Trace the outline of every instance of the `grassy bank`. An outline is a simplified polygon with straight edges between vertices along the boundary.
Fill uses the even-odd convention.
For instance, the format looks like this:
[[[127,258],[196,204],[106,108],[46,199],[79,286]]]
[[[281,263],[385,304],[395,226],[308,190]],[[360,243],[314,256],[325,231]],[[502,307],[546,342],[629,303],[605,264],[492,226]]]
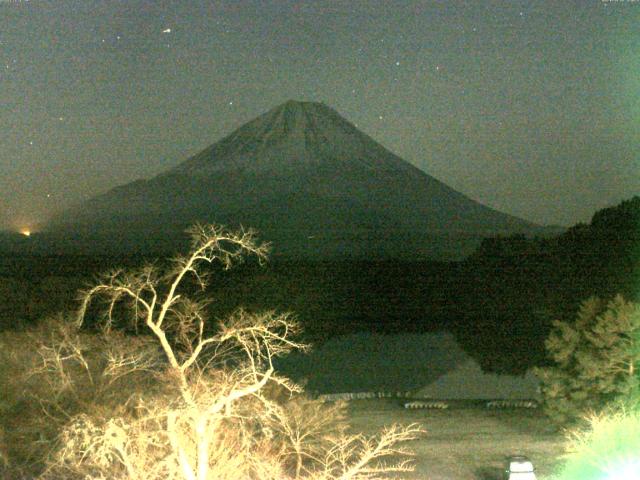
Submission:
[[[515,409],[487,410],[479,406],[461,404],[446,410],[408,410],[403,408],[401,400],[393,399],[375,399],[371,400],[355,400],[349,403],[349,413],[353,431],[373,434],[387,424],[421,422],[427,431],[424,438],[411,442],[410,446],[416,453],[416,470],[404,478],[426,480],[500,480],[504,457],[515,452],[527,455],[533,462],[539,480],[547,480],[560,464],[565,442],[562,435],[553,431],[551,426],[539,410]]]

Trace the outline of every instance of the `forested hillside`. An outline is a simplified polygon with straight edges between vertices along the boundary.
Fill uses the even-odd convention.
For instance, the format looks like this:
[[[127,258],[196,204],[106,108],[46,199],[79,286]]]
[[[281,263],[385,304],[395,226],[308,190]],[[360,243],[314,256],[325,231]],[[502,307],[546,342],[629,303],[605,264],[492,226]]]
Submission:
[[[619,293],[629,300],[637,301],[640,291],[640,197],[636,196],[616,206],[595,212],[589,224],[577,224],[558,237],[550,239],[527,239],[522,236],[501,237],[486,239],[475,253],[462,264],[460,281],[461,297],[455,302],[460,314],[455,319],[455,331],[467,349],[480,359],[485,368],[500,370],[521,370],[533,363],[544,362],[543,340],[547,337],[552,320],[573,318],[580,302],[593,295],[608,299]]]

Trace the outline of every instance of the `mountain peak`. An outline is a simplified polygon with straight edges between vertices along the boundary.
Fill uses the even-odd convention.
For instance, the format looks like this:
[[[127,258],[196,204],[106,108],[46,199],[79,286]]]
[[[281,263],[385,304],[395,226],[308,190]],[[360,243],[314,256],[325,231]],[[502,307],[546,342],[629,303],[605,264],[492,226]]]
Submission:
[[[482,237],[499,233],[530,232],[534,226],[522,220],[493,210],[477,203],[401,159],[361,131],[329,106],[321,103],[290,100],[271,109],[169,171],[143,182],[135,182],[112,190],[62,215],[56,222],[64,236],[80,231],[89,238],[95,235],[109,242],[118,241],[143,248],[150,243],[172,243],[188,224],[215,222],[231,226],[248,225],[256,228],[282,252],[292,256],[373,258],[388,256],[400,258],[459,258],[477,245]]]
[[[275,109],[286,108],[304,108],[307,106],[319,106],[323,107],[328,108],[324,103],[312,101],[290,99],[279,105],[275,107]]]
[[[359,130],[332,108],[320,102],[287,100],[239,128],[226,137],[166,173],[205,177],[223,171],[264,172],[268,171],[277,175],[288,175],[316,169],[323,166],[358,166],[370,169],[400,170],[405,171],[413,167],[397,157]]]

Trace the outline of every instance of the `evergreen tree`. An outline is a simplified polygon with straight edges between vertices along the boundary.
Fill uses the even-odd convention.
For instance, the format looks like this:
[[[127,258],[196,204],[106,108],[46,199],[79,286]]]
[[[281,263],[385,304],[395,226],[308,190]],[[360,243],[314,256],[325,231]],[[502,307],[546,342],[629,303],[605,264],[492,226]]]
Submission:
[[[582,417],[589,411],[599,412],[613,401],[628,398],[638,390],[640,354],[640,306],[626,301],[619,295],[608,303],[596,297],[590,298],[580,306],[576,320],[572,322],[555,321],[553,330],[545,344],[548,353],[555,365],[535,370],[542,383],[542,391],[546,413],[558,424],[570,423]]]

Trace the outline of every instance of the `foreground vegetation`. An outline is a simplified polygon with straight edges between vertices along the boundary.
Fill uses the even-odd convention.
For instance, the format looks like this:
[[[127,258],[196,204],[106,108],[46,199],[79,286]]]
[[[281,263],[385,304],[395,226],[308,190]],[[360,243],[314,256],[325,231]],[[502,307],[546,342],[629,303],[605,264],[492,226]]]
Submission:
[[[0,279],[2,332],[0,341],[0,467],[5,478],[166,478],[202,480],[208,478],[372,478],[383,473],[409,471],[404,448],[394,446],[422,433],[417,425],[390,428],[374,441],[348,429],[343,405],[322,405],[305,397],[300,386],[276,374],[272,359],[305,345],[299,338],[300,324],[278,310],[260,310],[266,300],[276,298],[275,307],[302,308],[305,323],[316,337],[359,329],[378,331],[427,331],[444,322],[487,370],[520,372],[532,365],[547,364],[540,372],[545,382],[545,412],[558,424],[572,423],[566,468],[558,473],[560,479],[594,478],[637,465],[632,453],[637,437],[637,405],[629,401],[637,393],[640,325],[636,299],[640,197],[597,214],[590,226],[577,226],[556,240],[528,240],[516,237],[486,241],[476,255],[463,264],[408,266],[381,263],[368,266],[379,273],[393,273],[386,282],[370,283],[377,275],[331,283],[334,273],[321,272],[324,288],[300,289],[315,278],[306,270],[271,269],[267,275],[253,277],[267,250],[248,233],[235,234],[219,229],[197,229],[191,254],[171,261],[142,264],[109,273],[85,292],[79,318],[58,315],[38,324],[33,320],[72,305],[73,283],[63,276],[38,279],[36,289],[26,277]],[[498,451],[508,450],[510,442],[494,439],[492,455],[479,463],[461,452],[473,446],[462,441],[460,455],[426,448],[418,453],[430,463],[423,473],[447,478],[446,468],[439,470],[437,457],[450,457],[474,468],[473,478],[492,478]],[[248,255],[258,260],[224,284],[207,288],[207,280],[224,278],[220,272],[208,278],[199,267],[219,261],[226,270]],[[523,440],[533,445],[556,437],[515,416],[509,420],[535,433]],[[462,414],[445,422],[464,421],[456,427],[463,437],[474,438],[472,418]],[[413,299],[428,291],[426,304],[389,302],[389,298],[400,298],[407,287]],[[575,309],[586,293],[602,296],[584,303],[574,321]],[[397,463],[375,466],[377,460],[390,455]],[[453,282],[439,290],[432,289],[443,277]],[[545,452],[543,462],[556,463],[557,457]],[[382,324],[378,317],[391,310],[396,312]],[[238,299],[244,299],[251,309],[237,309]],[[212,296],[223,300],[211,307],[206,300]],[[201,288],[203,297],[190,297],[194,288]],[[324,269],[329,264],[315,265],[310,272]],[[341,294],[358,302],[338,301]],[[434,325],[423,322],[433,312]],[[455,428],[446,435],[456,442]],[[403,277],[408,267],[416,276]],[[550,356],[544,360],[545,339]],[[351,268],[342,264],[337,275]],[[456,478],[469,474],[463,467]],[[462,312],[453,323],[447,318]],[[429,286],[413,281],[421,277]],[[433,266],[434,276],[424,272]]]
[[[638,397],[640,382],[640,305],[627,301],[619,295],[607,303],[594,296],[583,302],[574,321],[568,322],[556,321],[552,332],[545,344],[553,364],[545,368],[536,368],[536,373],[540,379],[545,409],[548,416],[559,425],[575,424],[585,417],[605,411],[612,405]]]
[[[555,424],[568,426],[568,454],[555,480],[640,480],[640,349],[640,305],[626,301],[619,295],[607,303],[595,297],[583,302],[574,322],[556,322],[554,330],[546,343],[554,364],[536,371],[541,379],[546,414]]]
[[[187,278],[204,291],[208,276],[202,265],[217,263],[228,269],[249,254],[264,260],[268,248],[256,242],[252,232],[230,232],[215,226],[197,226],[192,230],[193,241],[190,253],[175,258],[168,270],[149,265],[137,270],[114,270],[82,294],[80,311],[74,322],[62,316],[24,334],[2,336],[3,393],[1,419],[4,424],[2,452],[5,478],[154,480],[313,479],[322,480],[376,478],[391,472],[408,472],[413,467],[403,458],[409,452],[396,444],[416,438],[423,432],[417,424],[388,427],[376,439],[346,433],[340,405],[323,405],[301,396],[302,388],[275,372],[273,358],[306,346],[295,340],[299,325],[288,315],[271,312],[253,314],[241,309],[212,327],[205,309],[208,299],[194,297],[188,289]],[[82,330],[92,313],[91,306],[102,299],[95,311],[97,332]]]
[[[568,452],[560,474],[553,480],[640,480],[640,411],[636,405],[629,405],[619,404],[610,407],[600,414],[592,414],[587,417],[587,425],[583,428],[571,432],[569,436]]]

